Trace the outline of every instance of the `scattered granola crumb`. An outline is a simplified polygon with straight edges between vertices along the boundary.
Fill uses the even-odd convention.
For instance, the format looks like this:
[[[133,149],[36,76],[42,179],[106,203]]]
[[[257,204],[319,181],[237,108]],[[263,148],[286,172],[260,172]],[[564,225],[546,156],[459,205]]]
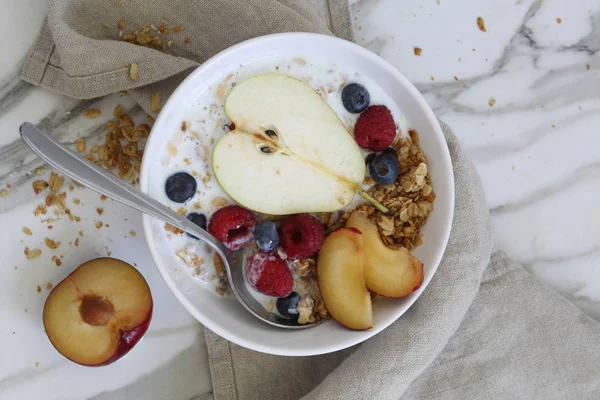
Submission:
[[[119,104],[114,108],[113,115],[116,118],[118,118],[125,114],[125,110],[123,106]]]
[[[435,81],[435,77],[434,76],[430,76],[431,81]]]
[[[170,224],[166,223],[164,227],[166,231],[176,234],[183,234],[184,232],[184,231]]]
[[[300,65],[306,65],[307,61],[302,58],[296,57],[298,58],[294,58],[294,61]],[[359,29],[362,29],[362,27],[359,27]]]
[[[586,64],[586,70],[590,70],[590,68],[591,68],[589,64]]]
[[[155,112],[159,111],[161,107],[160,104],[160,93],[152,93],[151,98],[151,111]]]
[[[4,189],[0,191],[0,196],[4,198],[6,198],[8,195],[8,191],[5,189]]]
[[[496,100],[493,98],[491,98],[488,103],[490,107],[492,107],[496,104]]]
[[[79,198],[74,198],[73,201],[74,204],[79,205],[81,202]]]
[[[181,125],[181,129],[183,132],[187,131],[188,125],[187,121],[183,121]]]
[[[56,242],[53,240],[49,238],[45,238],[44,240],[47,247],[48,247],[51,249],[56,249],[60,246],[61,242],[60,241]]]
[[[454,76],[454,80],[457,81],[459,81],[459,78],[456,76]]]
[[[47,290],[51,290],[53,288],[53,284],[51,282],[47,282],[46,281],[45,286]]]
[[[125,25],[125,21],[121,19],[122,20],[119,20],[117,24],[117,28],[121,30],[124,29]]]
[[[111,25],[107,23],[103,23],[103,25],[102,23],[103,27],[109,29],[113,27]]]
[[[181,31],[182,29],[183,31],[183,27],[181,26],[177,26],[173,27],[173,32],[175,32],[176,33]]]
[[[191,39],[189,38],[185,38],[183,42],[184,44],[188,44],[191,43]]]
[[[33,182],[32,185],[34,192],[36,195],[40,193],[46,188],[50,185],[45,181],[43,180],[37,180]]]
[[[137,234],[136,231],[132,230],[129,232],[131,237],[136,237]]]
[[[60,258],[54,255],[53,257],[52,255],[52,261],[57,265],[55,266],[60,267],[62,264],[62,262]]]
[[[29,250],[26,246],[25,250],[28,251],[25,253],[28,260],[29,259],[36,258],[42,254],[42,251],[39,249],[35,249]]]
[[[81,230],[78,232],[79,236],[84,236],[83,230],[82,232]]]
[[[484,19],[482,17],[478,17],[477,20],[477,25],[480,31],[485,32],[486,32],[486,29]]]
[[[35,367],[39,367],[40,363],[39,362],[35,362]]]
[[[103,201],[107,199],[107,196],[103,195],[100,195],[100,199]]]
[[[32,231],[28,228],[27,227],[23,227],[22,229],[23,233],[30,236],[32,235]]]
[[[39,294],[42,290],[41,286],[39,285],[38,286],[37,284],[36,289]],[[38,364],[40,363],[36,363],[36,366],[40,365]]]
[[[103,222],[101,221],[97,221],[95,225],[96,228],[99,229],[103,226]]]
[[[422,49],[419,47],[414,47],[414,55],[417,56],[421,56],[422,53]]]
[[[105,211],[104,210],[103,208],[97,208],[96,211],[98,215],[103,215],[101,214]]]
[[[559,24],[561,24],[562,23],[562,19],[559,17],[556,18],[556,23]]]
[[[85,139],[82,138],[78,138],[76,142],[76,148],[78,152],[82,153],[86,151],[86,144]]]
[[[89,109],[85,110],[84,114],[87,118],[94,119],[101,115],[101,111],[97,109]]]
[[[215,269],[216,274],[219,276],[223,274],[223,266],[222,261],[218,254],[215,253],[213,256],[213,261]]]
[[[228,202],[228,200],[222,197],[215,197],[211,202],[211,203],[214,207],[219,208],[225,206]]]
[[[69,185],[68,189],[72,192],[74,190],[74,186],[73,185]]]
[[[79,237],[75,239],[74,244],[75,247],[79,246]]]
[[[37,167],[35,171],[36,175],[40,175],[44,173],[45,171],[46,170],[42,167]]]
[[[132,63],[130,66],[129,75],[131,80],[136,80],[138,76],[138,66],[136,63]]]

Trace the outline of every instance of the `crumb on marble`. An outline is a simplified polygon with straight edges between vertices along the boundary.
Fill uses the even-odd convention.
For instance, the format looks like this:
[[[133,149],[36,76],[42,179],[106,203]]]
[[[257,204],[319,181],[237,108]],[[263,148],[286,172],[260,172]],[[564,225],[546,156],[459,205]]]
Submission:
[[[488,103],[490,107],[492,107],[496,104],[496,100],[493,98],[491,98]]]
[[[84,111],[84,116],[90,119],[94,119],[101,115],[101,111],[98,109],[88,109]]]
[[[32,259],[37,257],[41,255],[42,253],[42,251],[41,250],[36,248],[29,250],[26,246],[25,251],[27,252],[25,252],[27,259]]]
[[[481,17],[477,17],[477,25],[480,31],[485,32],[487,31],[485,25],[484,19]]]
[[[60,246],[61,242],[59,241],[55,241],[51,239],[46,237],[44,240],[45,243],[48,248],[52,249],[56,249]]]
[[[421,56],[422,52],[422,48],[418,47],[414,47],[414,55],[417,56]]]
[[[76,142],[76,148],[78,152],[82,153],[86,151],[86,143],[84,138],[78,138]]]
[[[558,17],[556,19],[556,23],[559,24],[563,23],[562,22],[562,18]]]

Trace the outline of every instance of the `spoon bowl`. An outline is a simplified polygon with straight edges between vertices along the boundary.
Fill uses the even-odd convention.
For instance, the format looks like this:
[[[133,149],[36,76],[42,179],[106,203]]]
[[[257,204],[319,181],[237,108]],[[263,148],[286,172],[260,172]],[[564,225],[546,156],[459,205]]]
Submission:
[[[54,168],[70,178],[99,193],[178,228],[198,238],[213,248],[220,257],[227,274],[230,286],[235,296],[245,309],[257,318],[266,323],[279,328],[290,329],[306,329],[319,325],[319,322],[311,324],[300,324],[294,319],[286,318],[265,309],[252,295],[249,291],[245,281],[244,267],[248,254],[244,248],[234,251],[230,250],[217,239],[206,231],[183,216],[175,212],[149,196],[139,191],[102,168],[85,159],[44,133],[31,123],[25,122],[20,127],[20,134],[25,143],[42,159]]]

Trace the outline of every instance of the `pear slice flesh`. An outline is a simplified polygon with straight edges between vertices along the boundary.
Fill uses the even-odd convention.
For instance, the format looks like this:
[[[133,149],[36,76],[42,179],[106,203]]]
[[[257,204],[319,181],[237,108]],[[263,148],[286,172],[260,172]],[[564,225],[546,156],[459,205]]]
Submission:
[[[236,85],[225,102],[225,112],[235,126],[234,130],[222,137],[214,147],[212,161],[214,173],[221,187],[239,204],[258,212],[274,215],[282,215],[306,212],[330,212],[338,210],[350,204],[356,193],[363,194],[361,184],[365,175],[365,164],[361,151],[336,114],[322,98],[309,86],[297,79],[281,75],[267,74],[248,79]]]

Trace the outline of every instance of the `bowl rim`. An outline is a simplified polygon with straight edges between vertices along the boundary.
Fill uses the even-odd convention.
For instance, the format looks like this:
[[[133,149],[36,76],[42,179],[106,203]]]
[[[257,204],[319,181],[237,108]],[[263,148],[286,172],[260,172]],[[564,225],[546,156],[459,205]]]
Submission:
[[[252,350],[275,355],[288,356],[304,356],[325,354],[345,349],[360,343],[375,336],[400,318],[422,294],[437,271],[447,247],[454,215],[455,195],[455,185],[452,164],[448,147],[438,120],[420,92],[416,88],[401,72],[384,59],[367,49],[355,43],[333,36],[315,33],[301,32],[290,32],[259,36],[236,44],[221,51],[200,65],[183,80],[165,103],[152,128],[160,128],[166,118],[166,111],[173,107],[179,102],[178,98],[188,84],[202,74],[207,68],[242,48],[254,45],[260,42],[286,40],[284,39],[330,41],[341,47],[345,47],[378,64],[394,79],[404,86],[412,95],[424,113],[426,118],[436,133],[446,144],[442,150],[442,157],[436,161],[442,163],[448,185],[449,197],[445,203],[446,212],[449,216],[447,223],[443,224],[442,230],[436,234],[441,237],[443,244],[434,256],[431,275],[425,277],[421,287],[415,292],[415,296],[406,303],[405,309],[390,322],[366,331],[361,331],[362,335],[357,335],[355,340],[347,341],[333,345],[322,345],[315,347],[313,351],[282,350],[267,344],[245,341],[243,337],[221,327],[210,319],[205,317],[181,292],[169,274],[156,249],[156,242],[152,240],[151,225],[152,217],[143,214],[143,226],[145,239],[155,265],[168,288],[193,317],[207,328],[229,341]],[[144,193],[148,193],[150,162],[149,157],[143,157],[140,173],[140,188]],[[145,148],[149,148],[154,136],[150,135]]]

